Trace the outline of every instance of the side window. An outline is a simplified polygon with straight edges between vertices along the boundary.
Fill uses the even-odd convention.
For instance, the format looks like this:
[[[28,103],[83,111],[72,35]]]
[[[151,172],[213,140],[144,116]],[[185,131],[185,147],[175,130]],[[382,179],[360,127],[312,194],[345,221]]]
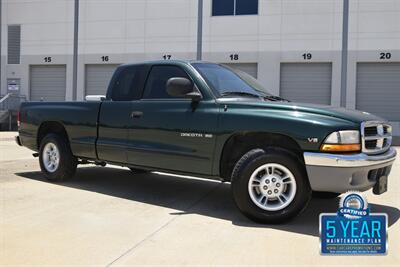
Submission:
[[[140,98],[141,91],[143,87],[143,68],[140,66],[131,66],[121,71],[116,79],[113,83],[111,99],[114,101],[129,101]]]
[[[175,66],[164,65],[162,66],[153,66],[148,77],[143,96],[144,99],[158,99],[173,98],[166,92],[166,84],[169,79],[173,77],[180,77],[189,78],[187,74],[179,67]]]
[[[234,0],[213,0],[212,3],[212,16],[219,16],[230,15],[234,15]]]
[[[258,14],[258,0],[236,0],[235,9],[236,7],[235,14],[236,15],[254,15]]]
[[[213,0],[212,3],[212,16],[243,15],[257,15],[258,13],[258,0]]]

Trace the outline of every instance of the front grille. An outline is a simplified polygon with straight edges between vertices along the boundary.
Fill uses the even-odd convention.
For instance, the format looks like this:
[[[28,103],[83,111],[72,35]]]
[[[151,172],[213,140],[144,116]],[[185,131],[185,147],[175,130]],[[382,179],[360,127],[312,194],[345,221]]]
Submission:
[[[377,154],[382,153],[388,150],[391,144],[392,136],[392,129],[389,124],[382,122],[368,121],[362,123],[361,127],[362,147],[363,152],[367,154]]]
[[[384,126],[383,129],[384,130],[384,134],[386,134],[390,131],[388,131],[388,126]],[[391,132],[391,129],[390,130]]]
[[[365,147],[368,149],[372,149],[376,148],[377,142],[376,140],[369,140],[365,141]]]
[[[377,127],[366,127],[365,129],[364,127],[364,132],[366,136],[372,136],[377,134]]]

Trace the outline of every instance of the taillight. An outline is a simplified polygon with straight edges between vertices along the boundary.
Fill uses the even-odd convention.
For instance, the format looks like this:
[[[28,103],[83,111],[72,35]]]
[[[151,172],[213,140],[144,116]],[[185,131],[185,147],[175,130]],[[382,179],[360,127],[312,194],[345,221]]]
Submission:
[[[17,125],[19,129],[20,126],[20,111],[18,111],[17,114]]]

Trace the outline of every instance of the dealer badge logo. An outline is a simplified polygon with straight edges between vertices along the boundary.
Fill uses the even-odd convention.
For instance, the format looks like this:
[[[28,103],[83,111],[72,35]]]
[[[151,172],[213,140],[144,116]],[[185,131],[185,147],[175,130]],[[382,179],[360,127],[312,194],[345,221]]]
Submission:
[[[342,195],[337,213],[324,213],[320,214],[319,226],[320,232],[320,253],[323,255],[341,255],[345,254],[350,255],[383,255],[387,254],[387,222],[388,224],[387,214],[381,213],[371,213],[366,198],[358,192],[351,191]]]

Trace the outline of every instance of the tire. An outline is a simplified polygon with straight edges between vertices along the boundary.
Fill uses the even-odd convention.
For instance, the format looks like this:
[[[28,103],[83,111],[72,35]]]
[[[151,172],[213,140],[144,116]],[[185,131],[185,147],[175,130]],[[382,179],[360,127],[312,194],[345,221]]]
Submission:
[[[241,212],[247,217],[255,222],[272,224],[284,222],[289,220],[301,213],[306,207],[311,198],[312,193],[304,166],[298,158],[292,152],[279,148],[270,148],[266,149],[254,149],[246,153],[236,164],[232,173],[231,182],[232,192],[235,203]],[[275,189],[282,193],[270,198],[266,197],[269,192],[274,193],[269,188]],[[285,177],[276,178],[273,184],[272,179],[280,175]],[[265,171],[265,166],[267,167],[269,174]],[[258,192],[263,198],[256,196]],[[287,201],[278,201],[280,198]],[[262,201],[256,201],[256,197]],[[264,196],[261,192],[265,192]],[[268,202],[268,207],[265,206]],[[266,203],[261,202],[266,201]]]
[[[129,168],[133,174],[141,174],[150,173],[150,171],[142,169],[133,168],[129,167]]]
[[[73,155],[71,151],[70,147],[66,139],[58,135],[50,133],[46,135],[42,140],[40,144],[39,157],[39,161],[41,170],[49,181],[60,182],[69,179],[73,177],[76,171],[77,165],[77,159]],[[52,159],[50,155],[56,155]],[[49,166],[52,161],[54,165]],[[52,152],[56,154],[51,154]]]
[[[314,198],[325,199],[332,199],[336,198],[342,194],[340,193],[330,192],[314,191],[313,191],[312,195]]]

